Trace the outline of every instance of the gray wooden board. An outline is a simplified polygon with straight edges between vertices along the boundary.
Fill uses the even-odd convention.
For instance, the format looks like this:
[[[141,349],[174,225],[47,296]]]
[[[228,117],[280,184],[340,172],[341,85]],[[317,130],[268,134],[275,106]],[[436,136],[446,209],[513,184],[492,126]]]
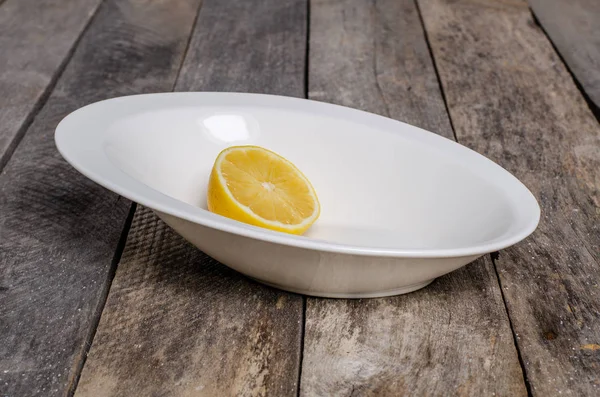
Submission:
[[[110,291],[108,300],[75,396],[115,396],[142,395],[203,396],[267,395],[296,396],[303,298],[259,285],[210,258],[189,244],[161,221],[149,209],[139,208],[135,216],[126,248]]]
[[[424,289],[404,296],[366,300],[335,300],[308,298],[301,387],[301,396],[317,396],[375,395],[380,396],[442,395],[507,396],[527,395],[523,377],[497,278],[489,257],[485,257],[459,270],[440,278]],[[417,10],[413,1],[380,0],[372,3],[359,0],[331,1],[315,0],[311,2],[309,97],[342,104],[389,116],[452,137],[452,130],[440,91]]]
[[[579,82],[590,99],[594,102],[596,109],[600,109],[600,2],[596,0],[528,0],[531,7],[536,17]]]
[[[138,209],[123,257],[118,269],[88,358],[76,394],[82,396],[124,395],[221,396],[241,395],[256,396],[295,396],[297,392],[302,328],[303,297],[262,286],[216,262],[185,242],[147,209]],[[180,91],[195,90],[264,92],[300,97],[304,95],[304,71],[306,48],[306,2],[298,0],[267,0],[259,2],[204,0],[176,88]]]
[[[102,0],[7,0],[0,4],[0,165],[2,169],[41,103],[45,94],[59,73],[74,45]]]
[[[203,5],[199,20],[177,83],[176,91],[203,90],[207,91],[250,92],[276,94],[297,97],[305,97],[304,84],[306,41],[306,2],[302,0],[264,0],[253,2],[238,0],[228,0],[220,2],[210,0]]]
[[[73,386],[105,298],[113,267],[111,263],[131,204],[88,180],[65,163],[55,149],[53,136],[55,127],[62,117],[79,107],[98,100],[126,94],[172,90],[198,7],[199,0],[179,1],[176,7],[171,3],[136,0],[108,0],[102,4],[52,93],[28,130],[0,177],[0,326],[0,395],[17,396],[43,395],[50,396],[66,395]]]
[[[588,396],[600,394],[600,213],[600,127],[549,41],[533,20],[526,3],[518,0],[477,2],[471,1],[419,0],[435,60],[440,74],[452,119],[459,141],[494,160],[522,180],[537,197],[542,209],[542,218],[538,229],[529,239],[500,253],[496,262],[508,309],[533,396],[561,395]]]

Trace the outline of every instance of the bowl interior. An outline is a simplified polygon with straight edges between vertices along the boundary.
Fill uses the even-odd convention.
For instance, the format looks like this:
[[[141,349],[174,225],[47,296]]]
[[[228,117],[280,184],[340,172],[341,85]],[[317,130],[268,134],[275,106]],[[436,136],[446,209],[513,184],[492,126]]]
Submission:
[[[410,126],[374,116],[358,121],[308,109],[276,108],[247,104],[243,106],[176,106],[148,111],[141,110],[110,122],[104,142],[104,150],[110,161],[130,176],[167,195],[198,207],[206,208],[206,188],[210,171],[217,154],[227,146],[248,144],[259,145],[279,153],[297,165],[313,183],[322,205],[321,219],[307,232],[306,237],[342,244],[397,249],[447,249],[468,247],[498,241],[524,228],[531,219],[530,193],[512,176],[490,161],[455,143]]]

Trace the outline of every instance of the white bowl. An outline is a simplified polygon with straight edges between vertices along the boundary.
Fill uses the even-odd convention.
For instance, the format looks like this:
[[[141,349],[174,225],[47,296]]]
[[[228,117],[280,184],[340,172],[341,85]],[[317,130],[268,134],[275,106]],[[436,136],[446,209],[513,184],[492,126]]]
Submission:
[[[311,295],[333,297],[374,297],[407,293],[427,285],[435,278],[458,268],[485,254],[505,248],[523,239],[535,230],[541,212],[535,198],[521,182],[492,161],[454,142],[418,128],[391,119],[344,107],[302,99],[265,95],[230,93],[164,93],[115,98],[90,105],[71,113],[58,125],[55,138],[59,151],[75,168],[100,185],[154,210],[167,224],[201,250],[228,266],[259,281],[282,289]],[[279,153],[297,165],[312,182],[319,196],[322,208],[320,219],[304,236],[294,236],[246,225],[206,211],[206,190],[209,173],[217,155],[224,147],[241,144],[259,145]]]

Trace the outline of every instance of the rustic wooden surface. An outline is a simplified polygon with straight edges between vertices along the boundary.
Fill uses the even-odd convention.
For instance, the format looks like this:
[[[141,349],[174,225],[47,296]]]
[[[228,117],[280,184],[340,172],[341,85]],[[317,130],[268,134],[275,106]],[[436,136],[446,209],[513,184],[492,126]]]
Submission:
[[[594,109],[600,116],[600,2],[596,0],[528,0],[531,7],[536,17],[558,50],[570,69],[589,97],[594,104]]]
[[[182,1],[176,6],[139,0],[108,0],[102,5],[53,91],[0,176],[0,314],[0,396],[64,396],[74,385],[90,338],[93,334],[112,274],[113,260],[130,207],[128,202],[89,181],[65,163],[55,149],[53,136],[55,127],[62,117],[77,108],[97,100],[120,95],[172,89],[179,68],[198,4],[198,0]]]
[[[490,259],[486,257],[460,270],[441,278],[423,290],[399,297],[361,300],[336,300],[308,298],[301,387],[301,396],[392,396],[447,395],[452,394],[480,396],[502,395],[511,396],[526,395],[522,372],[496,275]],[[391,117],[434,131],[454,139],[416,7],[412,0],[385,0],[372,3],[359,0],[331,1],[315,0],[311,3],[309,97],[359,108]]]
[[[411,0],[365,2],[357,0],[311,0],[309,72],[309,98],[356,108],[393,118],[433,131],[449,139],[454,139],[451,124],[448,117],[415,5]]]
[[[41,104],[45,95],[60,72],[78,38],[102,0],[6,0],[0,8],[0,90],[3,94],[0,98],[0,171],[12,153],[22,135]]]
[[[230,396],[297,396],[304,298],[257,284],[211,259],[188,244],[146,209],[139,209],[136,215],[122,261],[119,266],[76,395],[81,396],[125,395]],[[208,90],[253,91],[299,96],[304,96],[304,69],[306,50],[306,3],[296,0],[268,0],[257,3],[236,1],[204,0],[177,85],[176,90]]]
[[[502,165],[524,182],[539,199],[543,215],[539,228],[528,240],[500,253],[496,264],[533,396],[559,395],[588,396],[600,395],[600,208],[600,127],[547,38],[534,22],[526,4],[520,1],[452,2],[445,0],[419,0],[458,140]]]
[[[7,160],[0,183],[0,395],[228,395],[465,395],[600,396],[600,127],[555,49],[535,21],[525,0],[384,0],[365,2],[357,0],[181,0],[177,2],[137,0],[0,0],[0,170]],[[114,276],[128,226],[130,203],[86,180],[64,162],[54,149],[53,134],[57,122],[70,111],[96,100],[134,93],[167,91],[176,90],[252,91],[288,95],[338,103],[396,118],[458,140],[504,166],[531,188],[542,206],[542,222],[533,237],[492,257],[486,257],[439,279],[425,289],[400,297],[353,301],[306,298],[261,286],[212,260],[182,240],[146,209],[137,210],[121,262]],[[529,0],[535,15],[589,98],[592,110],[598,111],[598,5],[593,0]]]
[[[130,395],[211,396],[264,395],[296,396],[303,298],[259,285],[213,260],[187,243],[147,209],[141,207],[136,213],[126,248],[110,291],[110,295],[75,396],[126,396]]]
[[[275,94],[297,97],[305,97],[304,80],[305,67],[307,8],[305,0],[263,0],[252,2],[236,0],[227,0],[219,2],[215,0],[206,0],[203,4],[196,30],[190,43],[190,47],[177,82],[176,91],[202,91],[251,92]]]

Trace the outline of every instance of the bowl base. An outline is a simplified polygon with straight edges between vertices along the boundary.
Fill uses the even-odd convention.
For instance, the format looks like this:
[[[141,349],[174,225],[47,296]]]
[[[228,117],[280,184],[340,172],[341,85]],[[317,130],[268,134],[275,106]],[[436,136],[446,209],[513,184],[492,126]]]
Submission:
[[[338,292],[316,291],[291,288],[251,277],[253,280],[271,287],[295,293],[317,297],[330,298],[356,299],[365,298],[375,298],[392,296],[406,294],[423,288],[433,282],[436,278],[419,283],[397,288],[379,291],[351,293]]]

